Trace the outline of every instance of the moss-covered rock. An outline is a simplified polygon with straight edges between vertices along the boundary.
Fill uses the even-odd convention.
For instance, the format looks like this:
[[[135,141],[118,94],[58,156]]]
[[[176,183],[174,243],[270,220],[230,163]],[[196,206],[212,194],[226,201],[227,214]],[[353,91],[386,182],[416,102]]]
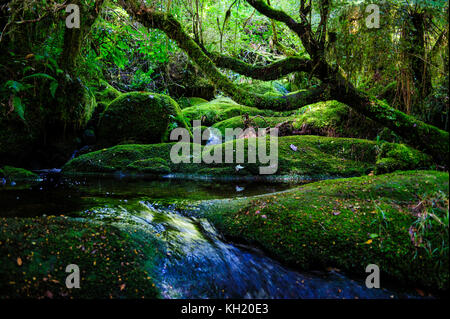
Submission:
[[[138,160],[132,163],[127,166],[127,169],[133,171],[137,171],[149,174],[153,174],[157,175],[162,174],[166,174],[171,172],[171,170],[167,164],[167,160],[165,160],[161,158],[150,158],[148,159]]]
[[[380,145],[373,141],[342,138],[332,138],[313,136],[290,136],[278,138],[278,169],[275,175],[290,176],[328,177],[333,176],[358,176],[377,170],[377,162],[384,159],[378,154]],[[68,163],[63,168],[63,172],[72,174],[83,173],[113,173],[118,171],[134,173],[159,173],[197,174],[202,175],[241,177],[260,175],[259,167],[266,167],[270,164],[258,162],[249,164],[247,160],[249,139],[245,139],[244,144],[244,162],[241,169],[236,169],[237,164],[213,163],[215,164],[193,163],[193,157],[187,157],[188,163],[174,164],[170,158],[170,152],[175,143],[147,145],[122,145],[79,156]],[[428,168],[430,163],[416,160],[415,155],[423,159],[428,158],[419,152],[410,150],[407,146],[393,144],[389,147],[394,151],[397,147],[402,150],[406,147],[411,157],[406,163],[404,167],[412,168]],[[206,152],[214,153],[216,148],[226,147],[224,143],[212,146],[202,147],[203,156]],[[236,150],[236,140],[227,142],[231,143],[234,150]],[[193,144],[187,144],[188,148],[192,151]],[[255,138],[251,138],[251,140],[257,144]],[[397,167],[390,167],[391,170]]]
[[[240,116],[244,114],[248,114],[252,116],[257,115],[267,115],[267,116],[275,114],[275,112],[268,110],[260,110],[256,108],[239,105],[229,98],[219,98],[207,103],[203,103],[183,109],[182,112],[190,126],[193,120],[202,120],[202,125],[210,126],[216,123],[236,116]]]
[[[312,127],[319,129],[329,129],[336,128],[342,121],[342,117],[348,116],[349,110],[348,106],[342,103],[335,101],[327,101],[325,102],[320,102],[306,106],[300,109],[298,113],[298,117],[295,121],[296,127],[300,128],[305,124]]]
[[[208,103],[208,101],[202,98],[195,97],[185,98],[187,97],[183,97],[179,99],[177,101],[180,106],[181,109],[194,106],[205,103]]]
[[[177,126],[187,127],[177,103],[168,96],[153,93],[143,92],[132,92],[120,96],[111,102],[101,116],[98,129],[99,138],[102,144],[107,145],[135,142],[142,143],[159,143],[168,138],[168,130]]]
[[[250,124],[254,129],[263,128],[274,127],[282,123],[288,123],[292,128],[292,124],[296,116],[257,116],[249,116]],[[246,128],[245,119],[241,116],[236,116],[231,118],[214,124],[212,127],[218,129],[223,135],[226,133],[226,129],[232,129],[239,128],[244,129]],[[293,135],[292,129],[289,135]]]
[[[382,143],[381,149],[376,165],[377,167],[375,172],[380,173],[392,172],[396,170],[405,170],[412,167],[430,167],[432,162],[431,157],[425,154],[403,144]]]
[[[382,278],[389,278],[397,280],[408,286],[444,290],[449,288],[448,227],[448,204],[449,178],[448,173],[429,171],[410,171],[385,175],[325,181],[305,185],[295,190],[250,198],[208,201],[199,204],[200,214],[210,219],[221,232],[230,237],[258,245],[282,262],[290,264],[299,269],[316,269],[320,267],[335,267],[364,277],[366,265],[377,264],[382,272]],[[414,209],[419,202],[423,202],[422,194],[441,199],[429,201],[437,203],[428,207],[422,206],[422,212],[433,210],[436,217],[425,220]],[[419,225],[429,223],[429,227],[421,229]],[[435,194],[444,194],[443,198],[439,197]]]
[[[29,171],[22,168],[17,168],[9,166],[5,166],[2,168],[0,168],[0,177],[12,181],[34,181],[39,179],[39,175]]]
[[[96,298],[158,298],[159,293],[153,282],[155,263],[158,259],[158,244],[152,235],[140,229],[135,230],[130,226],[128,230],[115,227],[62,217],[49,216],[45,218],[0,218],[0,298],[48,298],[52,299],[73,298],[91,299]],[[66,267],[71,264],[77,265],[80,270],[80,289],[68,289],[65,284],[67,276]]]
[[[105,81],[100,81],[100,85],[96,88],[97,90],[95,94],[96,99],[98,104],[98,107],[103,110],[105,110],[107,105],[108,105],[115,99],[119,97],[122,93],[111,85]]]
[[[250,117],[251,120],[250,125],[255,128],[261,128],[274,127],[282,123],[289,125],[289,131],[283,133],[289,135],[315,135],[333,137],[347,137],[373,139],[384,129],[372,121],[361,116],[352,111],[347,105],[334,101],[325,101],[305,106],[298,110],[293,112],[278,112],[274,113],[270,116],[257,117],[257,116]],[[242,116],[237,116],[214,124],[213,127],[218,128],[223,134],[226,128],[244,128],[244,122]]]

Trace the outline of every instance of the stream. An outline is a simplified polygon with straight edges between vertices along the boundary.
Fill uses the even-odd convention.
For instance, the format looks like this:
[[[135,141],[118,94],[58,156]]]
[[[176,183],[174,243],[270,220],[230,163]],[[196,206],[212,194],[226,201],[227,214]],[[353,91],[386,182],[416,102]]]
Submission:
[[[388,289],[366,289],[363,278],[355,279],[345,275],[336,270],[300,272],[290,268],[269,257],[257,248],[229,242],[205,219],[188,216],[177,210],[178,204],[190,201],[258,195],[282,191],[297,186],[292,184],[251,182],[175,180],[177,179],[138,180],[127,178],[89,178],[67,179],[61,177],[57,172],[43,174],[43,182],[32,185],[10,185],[0,186],[0,217],[31,217],[48,215],[62,215],[108,223],[122,227],[139,227],[155,235],[161,242],[165,249],[165,256],[158,266],[155,282],[164,298],[296,298],[379,298],[383,299],[400,298],[417,298],[417,294],[390,285]]]

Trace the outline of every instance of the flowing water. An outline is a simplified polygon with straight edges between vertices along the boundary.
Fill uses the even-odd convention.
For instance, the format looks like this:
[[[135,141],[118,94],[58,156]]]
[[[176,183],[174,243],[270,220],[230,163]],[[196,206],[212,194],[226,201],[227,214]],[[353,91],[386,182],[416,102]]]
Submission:
[[[268,257],[258,249],[228,242],[207,220],[185,215],[176,208],[181,203],[197,200],[251,196],[286,190],[295,185],[245,182],[184,181],[180,180],[136,180],[127,178],[103,179],[86,178],[75,180],[62,179],[58,174],[47,174],[42,183],[34,185],[12,185],[0,187],[0,216],[17,216],[26,217],[46,215],[64,215],[117,225],[119,227],[140,227],[157,237],[164,249],[164,257],[158,264],[155,281],[164,298],[404,298],[415,297],[414,294],[401,292],[397,289],[368,289],[362,280],[355,280],[335,271],[298,272]]]

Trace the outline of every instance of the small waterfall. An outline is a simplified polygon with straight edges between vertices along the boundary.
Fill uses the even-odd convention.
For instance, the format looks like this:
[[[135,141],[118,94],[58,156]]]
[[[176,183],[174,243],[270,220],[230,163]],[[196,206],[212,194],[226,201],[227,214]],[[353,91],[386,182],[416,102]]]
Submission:
[[[123,206],[116,208],[106,208],[93,213],[98,217],[107,219],[113,216],[116,221],[118,217],[126,223],[132,221],[150,229],[162,242],[165,248],[165,258],[161,265],[155,282],[164,298],[196,299],[201,298],[275,298],[279,299],[336,298],[380,298],[384,299],[398,297],[395,293],[382,289],[367,289],[364,283],[352,280],[337,272],[300,273],[284,266],[253,248],[234,245],[225,241],[212,224],[205,219],[184,216],[169,207],[162,207],[146,202],[140,202],[141,209],[128,210]]]

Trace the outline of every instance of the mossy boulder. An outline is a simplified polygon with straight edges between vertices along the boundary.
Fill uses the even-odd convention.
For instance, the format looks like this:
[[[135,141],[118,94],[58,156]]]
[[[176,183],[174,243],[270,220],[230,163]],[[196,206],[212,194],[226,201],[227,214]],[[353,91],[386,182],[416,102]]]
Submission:
[[[275,114],[275,112],[268,110],[260,110],[256,108],[240,105],[228,98],[219,98],[206,103],[202,103],[183,109],[182,112],[190,126],[193,120],[202,120],[202,125],[210,126],[216,123],[230,118],[247,114],[252,116],[257,115],[265,115],[269,116]]]
[[[0,191],[6,191],[12,190],[14,191],[31,189],[29,188],[38,184],[42,181],[41,177],[37,174],[22,168],[17,168],[9,166],[5,166],[2,168],[0,168]]]
[[[130,92],[132,93],[123,94],[111,102],[101,116],[98,128],[98,133],[101,144],[110,145],[133,142],[144,143],[159,143],[168,138],[169,130],[178,126],[187,127],[178,105],[174,100],[167,96],[159,94],[146,92]]]
[[[39,178],[39,175],[22,168],[18,168],[10,166],[3,166],[3,168],[0,168],[0,177],[1,177],[12,180],[34,180]]]
[[[334,176],[360,176],[377,170],[377,162],[383,159],[379,154],[380,145],[373,141],[343,138],[332,138],[313,136],[289,136],[278,138],[278,169],[275,175],[288,177],[305,176],[318,178]],[[244,155],[245,163],[239,165],[243,167],[237,171],[236,164],[215,163],[211,164],[199,163],[193,163],[193,158],[188,156],[187,163],[174,164],[170,157],[170,152],[175,143],[168,143],[149,145],[122,145],[82,155],[72,160],[63,167],[63,172],[71,174],[88,173],[113,173],[117,171],[135,173],[156,173],[160,170],[164,173],[170,173],[208,175],[220,177],[228,176],[233,177],[260,176],[259,168],[269,166],[259,162],[249,164],[247,160],[249,140],[257,144],[255,138],[244,140]],[[428,168],[430,163],[411,160],[404,164],[410,168]],[[215,152],[217,148],[225,148],[225,143],[211,146],[202,147],[202,155],[208,152],[211,154]],[[236,150],[236,140],[227,142]],[[398,146],[402,150],[404,146],[395,144],[389,147],[395,150]],[[411,156],[424,156],[416,151],[411,151]],[[186,144],[192,153],[193,144]]]
[[[449,288],[448,223],[448,207],[449,173],[430,171],[409,171],[384,175],[324,181],[305,185],[300,188],[280,193],[248,198],[223,200],[205,201],[198,204],[195,211],[203,217],[207,217],[226,236],[261,247],[278,260],[301,270],[333,267],[364,277],[367,264],[377,264],[382,272],[382,278],[395,280],[407,287],[445,290]],[[422,212],[433,211],[437,219],[429,219],[430,226],[419,232],[419,224],[427,222],[414,209],[422,202]]]
[[[95,89],[97,90],[95,94],[99,109],[105,110],[107,105],[108,105],[114,100],[119,97],[122,93],[111,85],[105,81],[100,81],[100,85]]]
[[[412,167],[430,167],[432,163],[431,157],[425,154],[403,144],[383,143],[378,158],[376,165],[377,166],[376,171],[378,173],[382,173],[391,172],[397,170],[405,170]]]
[[[10,181],[34,181],[39,180],[39,175],[36,174],[32,172],[22,168],[17,168],[9,166],[5,166],[2,168],[0,168],[0,178],[3,178]]]
[[[157,158],[152,158],[140,160],[138,160],[132,163],[127,166],[127,169],[133,171],[137,171],[149,174],[155,174],[157,175],[162,174],[166,174],[171,172],[171,170],[168,165],[166,160],[156,157]]]
[[[293,112],[276,112],[267,117],[268,114],[252,114],[263,116],[250,116],[250,125],[255,128],[261,128],[274,127],[282,123],[290,128],[282,134],[291,135],[315,135],[333,137],[347,137],[371,139],[375,138],[383,128],[374,122],[354,112],[345,104],[335,101],[325,101],[305,106],[298,110]],[[237,116],[214,124],[213,127],[218,128],[223,134],[226,128],[244,128],[244,122],[241,116]]]
[[[295,119],[295,116],[261,116],[258,115],[254,116],[249,116],[250,124],[254,129],[262,128],[275,127],[280,124],[284,123],[288,123],[292,128],[292,124]],[[232,129],[239,128],[244,129],[246,128],[243,116],[236,116],[226,120],[216,123],[211,127],[218,129],[223,136],[226,132],[226,129]],[[292,129],[289,135],[293,135]]]
[[[126,229],[100,223],[93,223],[85,220],[62,217],[49,216],[40,218],[0,218],[0,299],[9,298],[89,299],[124,298],[157,298],[161,295],[153,282],[156,262],[160,259],[159,245],[152,233],[130,226]],[[70,264],[76,264],[80,270],[80,289],[68,289],[65,284],[68,274],[65,268]]]
[[[287,136],[278,138],[278,168],[276,175],[310,176],[316,178],[335,176],[359,176],[370,172],[379,173],[392,172],[399,169],[429,169],[433,167],[432,157],[402,144],[388,143],[378,143],[374,141],[350,138],[333,138],[303,135],[305,136]],[[244,140],[245,163],[239,172],[235,172],[235,164],[211,164],[210,167],[221,167],[221,174],[244,175],[259,175],[259,168],[268,165],[260,163],[259,158],[256,163],[249,164],[248,157],[248,143],[256,138],[252,138]],[[203,152],[213,154],[216,148],[225,148],[223,144],[206,147]],[[237,150],[237,140],[224,143],[233,143],[233,149]],[[258,153],[258,143],[254,142]]]

